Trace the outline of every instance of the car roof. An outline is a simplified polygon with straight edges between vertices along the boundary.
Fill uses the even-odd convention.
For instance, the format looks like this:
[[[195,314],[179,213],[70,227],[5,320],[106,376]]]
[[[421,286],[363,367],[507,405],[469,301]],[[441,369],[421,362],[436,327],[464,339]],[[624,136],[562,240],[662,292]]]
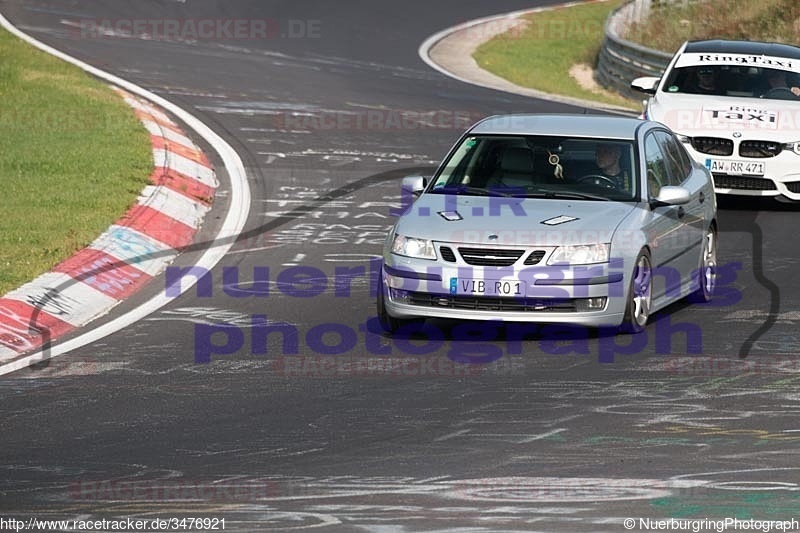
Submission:
[[[630,117],[578,114],[510,114],[489,117],[476,124],[469,133],[482,134],[512,134],[568,136],[613,139],[624,139],[631,140],[635,138],[637,129],[648,121]]]
[[[800,47],[779,43],[751,41],[729,40],[718,40],[713,40],[691,41],[687,42],[685,47],[684,52],[696,53],[700,52],[715,53],[728,53],[754,55],[763,55],[777,57],[782,57],[796,59],[800,59]]]

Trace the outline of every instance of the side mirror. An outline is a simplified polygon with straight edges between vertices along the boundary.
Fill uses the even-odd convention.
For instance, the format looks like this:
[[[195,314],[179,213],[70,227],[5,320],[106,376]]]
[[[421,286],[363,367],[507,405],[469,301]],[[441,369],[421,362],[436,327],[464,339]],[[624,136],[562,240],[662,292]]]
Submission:
[[[631,82],[630,87],[635,90],[648,94],[655,94],[660,78],[656,77],[641,77],[635,79]]]
[[[691,199],[691,195],[688,189],[678,186],[662,186],[658,195],[653,201],[654,206],[671,205],[680,205],[687,204]]]
[[[416,175],[412,176],[407,176],[402,179],[401,186],[402,192],[406,194],[410,192],[413,196],[418,197],[427,185],[427,179],[423,176]]]

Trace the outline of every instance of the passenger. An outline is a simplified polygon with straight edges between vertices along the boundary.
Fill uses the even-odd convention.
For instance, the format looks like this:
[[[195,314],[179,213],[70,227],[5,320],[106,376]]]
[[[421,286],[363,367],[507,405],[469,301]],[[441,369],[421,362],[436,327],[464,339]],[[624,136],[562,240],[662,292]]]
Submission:
[[[714,68],[708,67],[699,67],[696,72],[696,80],[695,85],[690,92],[697,94],[719,94],[719,89],[717,85],[717,72]]]
[[[765,96],[771,93],[774,94],[781,91],[782,89],[787,91],[800,98],[800,87],[796,86],[789,86],[787,79],[787,75],[786,71],[775,69],[769,69],[766,73],[766,78],[769,86],[762,96]]]

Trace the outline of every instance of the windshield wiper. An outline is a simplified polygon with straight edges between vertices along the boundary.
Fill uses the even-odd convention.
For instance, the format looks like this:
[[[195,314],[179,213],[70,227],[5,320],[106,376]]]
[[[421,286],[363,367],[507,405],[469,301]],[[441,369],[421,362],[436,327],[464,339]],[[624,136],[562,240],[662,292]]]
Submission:
[[[606,197],[586,193],[558,191],[544,191],[535,193],[527,194],[524,197],[537,198],[573,199],[591,200],[606,201],[610,201],[610,199]]]
[[[448,186],[437,188],[435,188],[430,192],[440,194],[454,194],[458,195],[462,194],[486,196],[495,196],[510,197],[519,196],[522,189],[515,190],[511,188],[513,192],[503,192],[495,188],[489,188],[475,187],[464,185],[460,185],[456,186]]]

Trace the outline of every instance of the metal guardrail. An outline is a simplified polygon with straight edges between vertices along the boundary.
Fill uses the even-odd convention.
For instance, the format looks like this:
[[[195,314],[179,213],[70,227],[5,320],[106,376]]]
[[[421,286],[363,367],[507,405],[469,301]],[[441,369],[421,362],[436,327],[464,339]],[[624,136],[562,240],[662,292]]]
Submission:
[[[667,66],[672,55],[661,51],[648,48],[624,39],[620,35],[622,28],[631,21],[639,18],[639,2],[632,0],[613,11],[606,21],[604,34],[604,40],[599,53],[597,69],[597,77],[600,84],[607,88],[634,99],[639,99],[643,97],[642,93],[630,89],[630,82],[637,77],[646,76],[660,76]]]

